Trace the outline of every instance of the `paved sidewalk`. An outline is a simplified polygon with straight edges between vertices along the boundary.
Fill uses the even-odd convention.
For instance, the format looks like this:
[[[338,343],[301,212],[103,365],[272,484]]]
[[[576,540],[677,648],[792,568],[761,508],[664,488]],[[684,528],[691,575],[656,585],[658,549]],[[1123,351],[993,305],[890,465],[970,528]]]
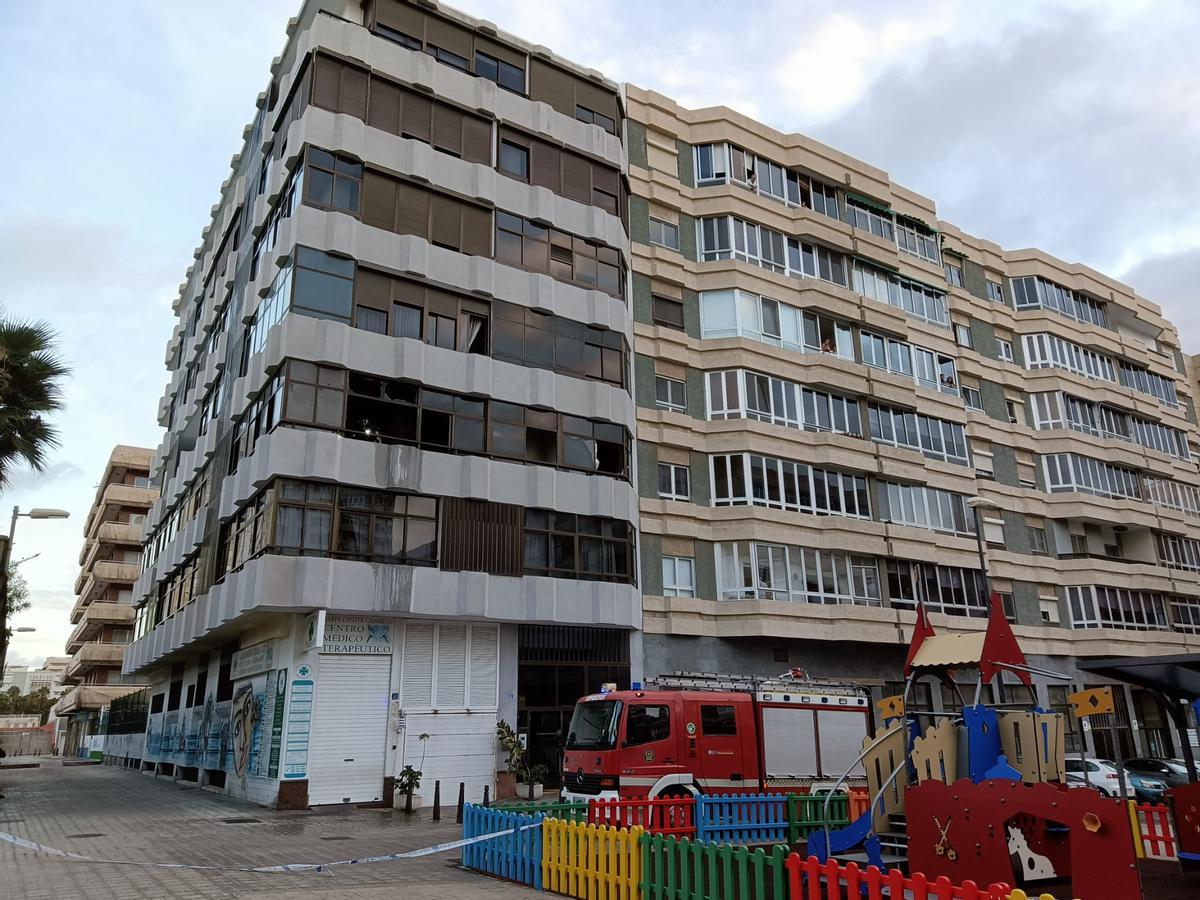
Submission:
[[[432,823],[426,810],[407,816],[401,811],[355,809],[312,812],[277,812],[199,789],[193,785],[106,766],[66,767],[47,757],[40,768],[7,770],[0,776],[7,799],[0,801],[0,830],[60,849],[114,860],[246,866],[323,862],[416,849],[458,838],[452,806],[447,821]],[[459,869],[459,850],[411,860],[337,868],[334,876],[159,869],[58,859],[0,842],[0,899],[63,900],[70,898],[278,898],[403,898],[407,900],[478,897],[532,900],[532,891]]]

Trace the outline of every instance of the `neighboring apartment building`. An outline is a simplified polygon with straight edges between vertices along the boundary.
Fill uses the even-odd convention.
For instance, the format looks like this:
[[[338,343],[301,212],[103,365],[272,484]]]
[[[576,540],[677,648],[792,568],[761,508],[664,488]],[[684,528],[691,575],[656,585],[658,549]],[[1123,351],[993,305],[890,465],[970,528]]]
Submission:
[[[980,628],[986,605],[968,497],[982,497],[989,570],[1032,660],[1076,677],[1080,658],[1187,650],[1200,626],[1198,434],[1176,333],[1154,306],[1101,274],[1030,251],[1007,251],[939,222],[932,202],[893,184],[885,173],[800,136],[779,134],[726,109],[687,111],[664,97],[616,83],[444,7],[387,0],[306,2],[293,23],[174,306],[180,320],[164,354],[171,378],[158,412],[168,433],[152,464],[163,494],[148,516],[145,568],[133,591],[139,619],[124,669],[151,684],[144,766],[278,806],[391,800],[393,776],[406,764],[479,797],[496,775],[495,723],[518,723],[538,759],[554,764],[573,701],[599,685],[677,669],[772,673],[795,666],[893,691],[919,599],[941,627]],[[1165,753],[1178,743],[1149,694],[1122,692],[1121,740]],[[1063,710],[1067,686],[1038,682],[1038,701]],[[922,686],[912,702],[939,709],[960,702]]]
[[[22,694],[29,693],[33,673],[37,671],[34,667],[10,664],[5,666],[3,677],[0,681],[0,692],[6,692],[15,687]]]
[[[35,675],[31,676],[31,684],[34,690],[46,687],[52,696],[60,696],[66,689],[64,681],[66,670],[71,661],[71,657],[65,656],[61,657],[48,657]]]
[[[647,668],[772,673],[796,664],[820,676],[851,677],[895,693],[916,603],[924,600],[939,628],[982,629],[986,610],[971,498],[979,498],[989,573],[1031,661],[1086,683],[1098,680],[1075,668],[1086,657],[1194,652],[1200,643],[1200,482],[1193,384],[1186,377],[1178,333],[1155,306],[1106,276],[1033,250],[1007,251],[937,220],[933,202],[891,182],[886,173],[799,135],[779,133],[725,108],[688,110],[663,96],[630,86],[626,88],[633,279],[644,644]],[[1124,752],[1178,754],[1180,738],[1149,691],[1118,691],[1119,734]],[[1037,680],[1040,704],[1065,711],[1068,684]],[[921,686],[914,703],[939,710],[961,704],[958,696]],[[1094,732],[1097,753],[1112,755],[1108,733]]]
[[[393,775],[406,764],[423,770],[426,791],[440,778],[447,797],[461,780],[473,800],[495,785],[497,720],[521,725],[539,758],[554,766],[565,721],[577,697],[609,681],[629,682],[642,611],[635,578],[637,502],[631,462],[635,413],[630,382],[626,163],[618,86],[587,70],[452,11],[382,0],[363,4],[306,2],[293,23],[175,305],[180,320],[165,353],[171,379],[159,411],[168,433],[153,463],[163,495],[148,517],[146,567],[136,586],[137,638],[126,656],[126,670],[152,683],[145,765],[278,806],[391,800]]]
[[[139,679],[121,674],[124,651],[132,639],[135,616],[132,587],[141,570],[141,547],[144,517],[159,493],[150,483],[151,449],[117,445],[109,457],[84,526],[85,540],[79,556],[81,570],[75,582],[76,601],[69,616],[74,627],[65,647],[70,656],[61,672],[62,683],[71,686],[55,705],[55,714],[65,720],[58,725],[64,754],[75,754],[85,738],[95,733],[100,710],[141,686]]]

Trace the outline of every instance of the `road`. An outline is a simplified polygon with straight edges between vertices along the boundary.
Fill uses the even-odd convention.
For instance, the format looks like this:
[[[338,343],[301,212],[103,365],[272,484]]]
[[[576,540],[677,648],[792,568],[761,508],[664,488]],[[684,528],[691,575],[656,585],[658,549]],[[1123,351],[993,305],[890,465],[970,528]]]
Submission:
[[[4,770],[0,775],[5,800],[0,800],[0,830],[60,849],[110,860],[250,867],[283,863],[323,862],[416,849],[458,838],[451,807],[447,822],[433,823],[427,810],[407,816],[402,811],[340,808],[325,811],[277,812],[178,782],[105,766],[64,767],[47,758],[40,768]],[[190,898],[402,898],[412,900],[471,897],[532,899],[532,891],[460,869],[458,850],[416,859],[338,868],[334,876],[164,869],[130,865],[64,860],[0,842],[0,899],[45,900],[103,897],[115,900],[186,896]]]

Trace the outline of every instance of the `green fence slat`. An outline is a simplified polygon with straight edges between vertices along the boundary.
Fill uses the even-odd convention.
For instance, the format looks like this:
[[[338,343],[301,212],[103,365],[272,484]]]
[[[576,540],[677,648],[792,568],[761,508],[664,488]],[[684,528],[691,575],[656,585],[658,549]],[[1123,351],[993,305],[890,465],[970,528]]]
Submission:
[[[732,852],[732,848],[728,846],[721,846],[719,852],[719,861],[721,869],[721,879],[724,892],[721,896],[726,897],[733,897],[734,871]]]
[[[771,871],[772,893],[773,900],[783,900],[787,895],[785,888],[785,861],[790,848],[779,845],[772,847],[769,863]]]

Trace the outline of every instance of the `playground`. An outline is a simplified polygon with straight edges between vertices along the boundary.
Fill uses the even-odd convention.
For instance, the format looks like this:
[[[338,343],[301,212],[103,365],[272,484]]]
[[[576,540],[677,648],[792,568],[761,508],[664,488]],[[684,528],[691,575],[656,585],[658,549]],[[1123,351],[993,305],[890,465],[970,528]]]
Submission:
[[[862,751],[841,777],[830,783],[736,793],[674,790],[670,796],[623,797],[491,807],[467,805],[463,813],[463,867],[543,891],[588,900],[828,900],[886,897],[1009,900],[1036,897],[1046,900],[1161,900],[1200,896],[1200,783],[1178,785],[1167,792],[1167,804],[1151,805],[1104,795],[1088,785],[1068,785],[1064,760],[1064,715],[1031,706],[979,703],[983,687],[1005,672],[1028,686],[1031,674],[1054,675],[1028,666],[995,597],[985,633],[937,635],[921,609],[905,665],[905,693],[879,703],[882,728],[862,739]],[[975,703],[965,700],[960,712],[936,715],[907,710],[905,702],[913,684],[924,677],[954,685],[954,672],[976,672]],[[1104,695],[1078,698],[1102,712]]]

